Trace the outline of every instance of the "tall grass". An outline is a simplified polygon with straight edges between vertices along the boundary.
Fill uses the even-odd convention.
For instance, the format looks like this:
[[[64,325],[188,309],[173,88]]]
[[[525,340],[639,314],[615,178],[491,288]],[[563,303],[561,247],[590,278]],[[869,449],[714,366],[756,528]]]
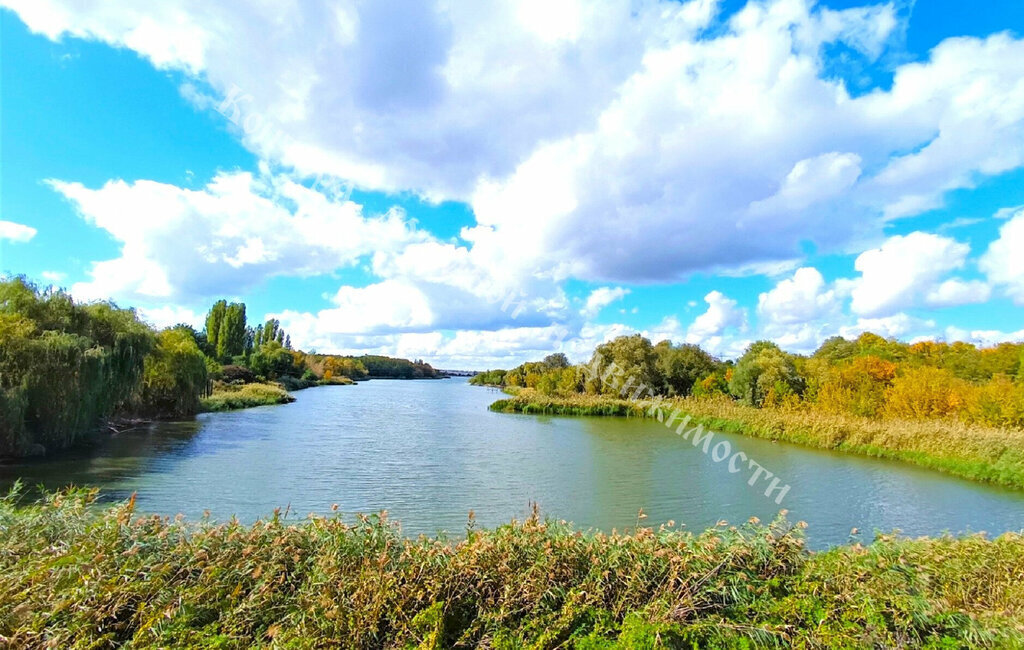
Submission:
[[[666,419],[675,408],[690,417],[693,425],[701,424],[710,429],[820,448],[904,461],[966,478],[1024,489],[1024,430],[980,426],[952,420],[912,420],[880,419],[828,413],[800,408],[757,408],[745,406],[728,399],[679,398],[658,402]],[[497,401],[490,407],[494,411],[562,415],[603,415],[645,417],[656,415],[649,400],[629,400],[589,395],[574,395],[566,397],[545,396],[534,390],[526,389],[509,398]]]
[[[242,409],[256,406],[282,404],[294,402],[295,398],[279,385],[266,383],[252,383],[243,385],[221,384],[217,385],[211,395],[201,401],[201,409],[205,412],[215,412]]]
[[[1024,538],[1010,533],[992,541],[980,537],[909,540],[882,538],[868,546],[852,545],[813,555],[804,549],[799,528],[779,520],[767,526],[752,521],[738,528],[720,526],[696,535],[668,528],[641,528],[614,534],[586,533],[536,515],[489,531],[468,527],[465,538],[404,538],[384,514],[346,521],[333,516],[289,524],[277,516],[253,525],[196,523],[135,514],[132,501],[100,512],[90,491],[50,495],[35,505],[17,506],[12,496],[0,502],[0,642],[11,647],[250,647],[443,648],[864,647],[1005,647],[1024,643]]]

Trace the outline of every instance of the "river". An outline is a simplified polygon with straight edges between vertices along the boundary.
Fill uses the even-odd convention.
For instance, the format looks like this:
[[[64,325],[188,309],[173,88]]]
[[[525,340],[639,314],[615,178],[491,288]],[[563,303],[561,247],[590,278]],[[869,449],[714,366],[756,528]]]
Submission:
[[[407,534],[463,533],[470,509],[482,527],[526,516],[535,501],[544,514],[606,531],[635,525],[640,508],[647,514],[646,526],[673,520],[696,532],[721,520],[739,524],[754,516],[766,521],[786,507],[791,521],[805,520],[811,547],[849,542],[853,527],[865,532],[857,538],[869,542],[873,531],[898,529],[911,536],[983,530],[991,534],[1024,529],[1024,493],[970,482],[912,466],[724,434],[716,434],[791,486],[780,505],[763,495],[767,480],[749,486],[750,472],[735,473],[655,421],[608,418],[541,417],[489,412],[486,406],[502,396],[497,390],[470,386],[463,378],[431,381],[368,381],[355,386],[318,387],[297,392],[294,404],[198,416],[194,422],[158,423],[107,438],[93,448],[54,459],[0,465],[0,486],[15,481],[54,488],[69,484],[98,486],[105,499],[123,499],[135,491],[139,510],[195,518],[207,511],[218,520],[235,515],[247,522],[286,508],[297,520],[311,512],[329,513],[335,503],[344,516],[386,509]]]

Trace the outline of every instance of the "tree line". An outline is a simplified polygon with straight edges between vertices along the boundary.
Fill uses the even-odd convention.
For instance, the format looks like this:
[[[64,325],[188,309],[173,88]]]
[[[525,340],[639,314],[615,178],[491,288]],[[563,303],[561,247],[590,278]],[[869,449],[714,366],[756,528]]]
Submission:
[[[1024,427],[1024,343],[1005,343],[985,348],[962,342],[949,343],[925,341],[911,344],[865,332],[853,341],[838,337],[829,338],[811,355],[790,354],[771,341],[755,341],[736,362],[720,360],[698,346],[664,341],[654,344],[642,335],[622,336],[598,346],[587,364],[570,365],[563,355],[550,355],[542,361],[526,363],[509,370],[489,370],[473,377],[470,383],[532,388],[546,395],[590,394],[623,397],[681,397],[686,396],[731,398],[749,406],[811,409],[873,418],[892,417],[908,419],[945,418],[995,426]]]
[[[337,383],[370,377],[425,378],[439,374],[427,363],[379,356],[344,356],[307,353],[292,348],[291,337],[274,318],[254,326],[248,325],[245,303],[219,300],[209,309],[202,332],[184,323],[158,331],[140,319],[135,310],[122,308],[111,302],[78,303],[63,289],[41,288],[22,277],[0,280],[0,457],[67,448],[95,430],[103,421],[116,417],[147,418],[180,418],[197,414],[201,400],[220,383],[278,382],[290,390],[320,383]]]

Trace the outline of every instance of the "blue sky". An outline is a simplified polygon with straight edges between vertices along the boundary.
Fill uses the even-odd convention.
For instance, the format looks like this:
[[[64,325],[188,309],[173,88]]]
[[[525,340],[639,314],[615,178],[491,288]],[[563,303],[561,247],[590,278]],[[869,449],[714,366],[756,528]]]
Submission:
[[[290,12],[187,0],[105,9],[49,0],[0,0],[0,156],[0,271],[66,287],[83,300],[108,299],[137,307],[154,325],[201,321],[208,304],[220,297],[244,299],[252,319],[276,316],[305,348],[422,357],[444,367],[480,368],[509,365],[560,349],[581,360],[600,341],[628,331],[697,343],[729,358],[757,338],[771,338],[793,351],[808,352],[828,336],[870,330],[904,339],[967,339],[984,345],[1024,336],[1024,4],[994,1],[982,12],[958,2],[868,4],[857,2],[521,2],[474,12],[472,3],[300,3]]]

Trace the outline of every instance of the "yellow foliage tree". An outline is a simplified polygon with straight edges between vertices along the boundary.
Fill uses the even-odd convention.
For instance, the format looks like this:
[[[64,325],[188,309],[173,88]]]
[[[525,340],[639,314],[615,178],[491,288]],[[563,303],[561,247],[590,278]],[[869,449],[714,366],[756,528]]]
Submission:
[[[956,416],[966,409],[972,400],[974,387],[966,381],[958,379],[949,370],[924,366],[926,367],[906,368],[885,391],[885,413],[893,417],[910,418],[949,417]]]
[[[893,363],[875,356],[856,357],[848,363],[830,369],[817,392],[817,404],[822,410],[838,413],[851,413],[857,415],[873,417],[881,414],[885,401],[886,391],[891,385],[896,376],[897,366]]]

